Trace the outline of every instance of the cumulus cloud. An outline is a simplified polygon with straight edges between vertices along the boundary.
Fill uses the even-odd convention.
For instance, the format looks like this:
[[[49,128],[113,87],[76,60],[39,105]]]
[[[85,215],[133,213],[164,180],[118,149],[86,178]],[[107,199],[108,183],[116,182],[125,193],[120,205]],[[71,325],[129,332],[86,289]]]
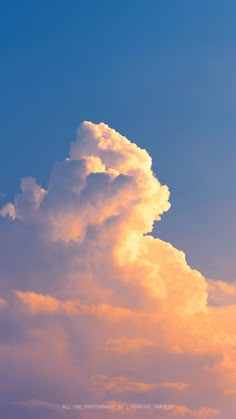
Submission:
[[[235,419],[236,369],[235,353],[236,337],[236,319],[235,286],[221,281],[208,280],[187,264],[185,254],[171,245],[151,235],[154,223],[170,208],[168,187],[160,183],[152,170],[152,161],[148,153],[103,123],[97,125],[85,121],[78,130],[76,141],[70,145],[69,157],[53,166],[47,190],[38,185],[33,178],[24,178],[21,183],[21,191],[12,202],[1,209],[0,226],[0,322],[3,327],[0,339],[0,368],[7,380],[0,385],[0,398],[5,414],[15,418],[27,417],[30,408],[37,418],[44,411],[44,418],[63,417],[92,418],[96,415],[108,417],[111,413],[124,418],[145,415],[152,417],[170,417],[209,418],[217,416]],[[82,405],[80,410],[64,409],[63,405],[73,406]],[[100,404],[106,407],[91,410],[87,405]],[[171,409],[154,407],[159,403],[160,407],[170,405]],[[135,403],[140,403],[142,408],[134,408]]]

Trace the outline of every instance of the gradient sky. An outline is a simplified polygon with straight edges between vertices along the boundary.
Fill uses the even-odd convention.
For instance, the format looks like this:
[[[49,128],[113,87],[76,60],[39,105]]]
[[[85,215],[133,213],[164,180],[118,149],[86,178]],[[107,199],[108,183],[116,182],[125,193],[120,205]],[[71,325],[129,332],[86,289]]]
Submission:
[[[108,403],[110,408],[96,411],[96,418],[106,419],[113,415],[125,419],[138,419],[139,413],[151,418],[236,419],[236,303],[234,215],[236,207],[235,176],[236,144],[234,140],[236,121],[234,117],[235,85],[236,2],[173,0],[82,1],[76,0],[1,2],[0,23],[1,76],[0,97],[1,114],[0,215],[0,371],[5,380],[0,380],[0,413],[13,419],[94,419],[95,410],[63,409],[63,403]],[[141,412],[125,408],[129,402],[150,403],[152,409]],[[155,403],[170,404],[172,409],[157,409]]]
[[[21,176],[33,175],[43,186],[47,185],[48,175],[53,162],[62,158],[67,151],[69,142],[75,138],[75,130],[83,120],[104,121],[150,152],[159,179],[170,186],[172,208],[154,232],[187,252],[189,263],[209,277],[234,281],[236,272],[234,262],[236,247],[233,230],[236,203],[235,182],[236,129],[235,106],[235,76],[236,64],[235,53],[236,31],[235,20],[236,6],[234,1],[202,0],[195,2],[185,0],[143,1],[86,1],[70,0],[44,1],[13,0],[1,3],[0,24],[1,59],[0,96],[1,118],[0,132],[1,144],[0,187],[2,205],[19,190]]]

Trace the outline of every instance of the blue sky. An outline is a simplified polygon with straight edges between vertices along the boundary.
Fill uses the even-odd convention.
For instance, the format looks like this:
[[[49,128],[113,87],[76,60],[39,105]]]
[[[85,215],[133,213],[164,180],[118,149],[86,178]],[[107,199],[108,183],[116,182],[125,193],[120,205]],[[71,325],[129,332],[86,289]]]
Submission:
[[[235,56],[236,28],[235,24],[236,4],[232,1],[201,0],[196,2],[185,0],[135,1],[97,0],[19,1],[1,2],[0,24],[1,64],[0,91],[1,122],[0,127],[1,150],[0,183],[1,203],[11,199],[19,189],[22,176],[33,176],[45,187],[52,164],[67,155],[69,144],[75,137],[76,128],[84,120],[103,121],[149,151],[153,159],[153,167],[159,179],[170,187],[172,208],[155,228],[155,233],[186,252],[189,263],[210,277],[235,281],[235,258],[236,246],[234,229],[236,208],[235,175],[236,149],[235,88],[236,61]]]

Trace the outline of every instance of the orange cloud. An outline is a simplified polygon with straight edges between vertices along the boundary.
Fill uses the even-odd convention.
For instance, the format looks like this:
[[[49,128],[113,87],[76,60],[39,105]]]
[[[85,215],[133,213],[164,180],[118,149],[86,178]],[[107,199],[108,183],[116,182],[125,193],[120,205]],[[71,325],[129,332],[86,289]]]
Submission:
[[[212,409],[207,407],[202,407],[198,409],[192,409],[186,406],[182,405],[177,405],[179,406],[175,406],[172,408],[174,409],[169,411],[169,416],[184,417],[196,418],[203,419],[210,419],[219,415],[220,411],[216,409]]]
[[[32,292],[27,292],[15,291],[16,295],[21,302],[29,308],[30,312],[34,315],[40,313],[50,313],[63,312],[74,315],[80,313],[76,307],[76,302],[72,301],[68,301],[62,302],[55,298],[48,295],[42,295]]]
[[[172,389],[178,391],[182,391],[186,390],[189,386],[190,385],[186,383],[176,382],[161,382],[163,383],[159,383],[158,386],[160,388]]]
[[[209,280],[208,284],[209,300],[210,303],[216,305],[235,305],[236,303],[236,285],[227,283],[226,282],[217,280],[218,281]]]
[[[123,337],[119,337],[121,338],[111,339],[107,340],[105,348],[108,351],[112,352],[116,352],[122,354],[137,352],[141,351],[146,348],[151,347],[155,345],[155,342],[152,341],[147,339],[142,338],[138,338],[134,339]]]
[[[7,305],[7,303],[5,299],[1,298],[0,299],[0,309],[5,308]]]
[[[117,393],[122,392],[147,392],[152,390],[156,388],[156,384],[139,382],[130,380],[126,377],[115,377],[101,376],[97,376],[92,378],[92,383],[95,385],[103,386],[107,389],[105,390],[111,391]]]

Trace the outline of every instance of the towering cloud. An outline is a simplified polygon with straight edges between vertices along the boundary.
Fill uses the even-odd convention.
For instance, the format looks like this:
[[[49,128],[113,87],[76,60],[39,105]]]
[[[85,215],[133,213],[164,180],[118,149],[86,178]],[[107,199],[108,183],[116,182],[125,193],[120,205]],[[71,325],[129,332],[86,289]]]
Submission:
[[[0,385],[0,397],[4,413],[13,419],[29,417],[51,419],[55,417],[107,418],[113,415],[124,418],[146,415],[150,417],[235,418],[236,370],[235,346],[236,342],[236,318],[235,289],[222,281],[208,281],[197,271],[188,266],[184,253],[151,235],[154,222],[160,220],[162,214],[170,208],[168,188],[160,183],[152,171],[152,162],[149,154],[103,123],[96,125],[86,121],[79,127],[77,140],[71,144],[69,155],[64,161],[55,164],[51,173],[48,190],[43,189],[33,178],[22,179],[21,193],[1,210],[0,225],[0,319],[1,323],[0,350],[0,368],[6,378]]]

